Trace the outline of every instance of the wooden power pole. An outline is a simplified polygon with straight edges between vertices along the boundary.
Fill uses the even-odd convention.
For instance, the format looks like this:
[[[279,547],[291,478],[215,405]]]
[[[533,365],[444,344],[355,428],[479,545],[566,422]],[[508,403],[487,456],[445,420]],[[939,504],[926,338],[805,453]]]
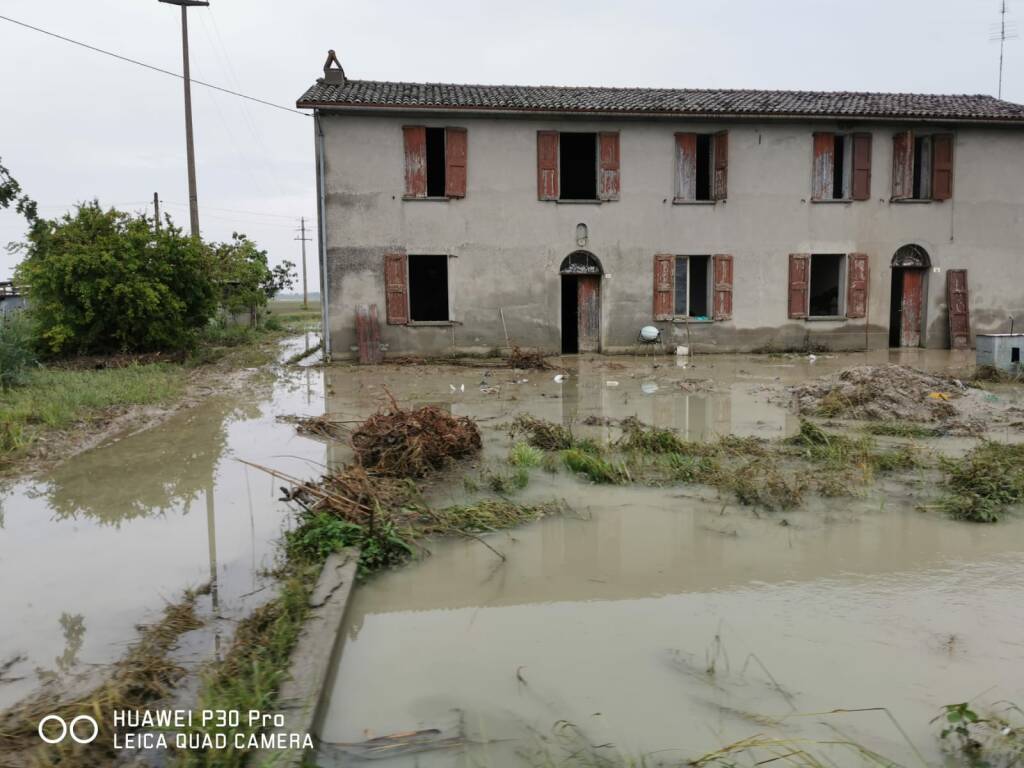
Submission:
[[[191,234],[195,239],[200,237],[197,188],[193,131],[188,33],[187,9],[191,6],[209,6],[209,0],[158,0],[161,2],[181,6],[183,65],[184,98],[189,201]]]
[[[303,301],[303,308],[308,309],[307,275],[306,270],[307,263],[306,256],[306,243],[312,240],[306,236],[305,222],[304,217],[300,217],[300,236],[294,239],[301,242],[302,265]]]
[[[154,214],[154,227],[156,232],[159,232],[160,226],[159,196],[157,192],[154,192],[153,198]]]

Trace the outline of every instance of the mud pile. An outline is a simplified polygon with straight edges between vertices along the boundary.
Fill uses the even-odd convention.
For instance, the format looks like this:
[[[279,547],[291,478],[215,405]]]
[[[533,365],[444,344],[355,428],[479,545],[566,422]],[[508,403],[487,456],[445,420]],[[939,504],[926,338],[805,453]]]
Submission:
[[[857,366],[790,388],[799,412],[823,417],[865,420],[904,420],[916,422],[946,421],[960,415],[955,403],[965,392],[963,385],[953,379],[904,366],[890,364],[878,366]]]

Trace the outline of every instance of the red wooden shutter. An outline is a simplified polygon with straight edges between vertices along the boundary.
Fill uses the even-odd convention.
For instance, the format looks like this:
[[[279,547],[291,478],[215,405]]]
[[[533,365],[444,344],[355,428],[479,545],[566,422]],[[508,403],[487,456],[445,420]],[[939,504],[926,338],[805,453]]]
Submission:
[[[713,135],[714,173],[712,181],[712,200],[725,200],[727,196],[728,140],[728,131],[721,131]]]
[[[846,318],[862,318],[866,316],[868,295],[869,277],[869,263],[867,254],[859,253],[848,254],[847,307]]]
[[[558,161],[559,157],[559,135],[557,131],[537,131],[538,165],[537,169],[538,185],[538,200],[557,200],[559,196]]]
[[[953,168],[953,134],[937,134],[932,136],[932,150],[933,154],[932,173],[932,198],[936,200],[946,200],[952,198]]]
[[[670,254],[655,254],[654,259],[654,289],[653,312],[655,320],[672,320],[674,305],[675,257]]]
[[[908,130],[893,135],[893,142],[892,200],[908,199],[913,197],[913,174],[914,136],[912,131]]]
[[[675,137],[677,148],[676,156],[675,193],[675,199],[682,201],[691,201],[696,199],[697,135],[693,133],[676,133]]]
[[[619,199],[620,185],[620,149],[618,132],[603,132],[598,135],[599,145],[599,163],[598,196],[600,200],[614,201]]]
[[[812,194],[812,199],[817,200],[832,199],[834,187],[835,138],[833,133],[817,132],[813,134]]]
[[[947,298],[949,318],[950,349],[968,349],[970,345],[970,326],[967,275],[967,269],[949,269],[947,273]]]
[[[425,197],[427,192],[426,139],[426,128],[422,126],[403,126],[405,155],[405,195],[411,197]]]
[[[467,132],[465,128],[446,128],[446,137],[445,158],[446,162],[445,193],[447,197],[458,198],[465,197],[467,180]]]
[[[733,255],[721,254],[714,254],[713,259],[713,320],[720,320],[731,319],[733,306]]]
[[[391,325],[403,325],[409,323],[408,295],[407,258],[405,252],[385,253],[385,279],[387,323]]]
[[[789,254],[789,273],[788,316],[793,319],[807,317],[810,254]]]
[[[853,200],[869,200],[871,195],[871,167],[872,145],[872,134],[866,133],[857,133],[852,135],[852,191],[851,195]]]

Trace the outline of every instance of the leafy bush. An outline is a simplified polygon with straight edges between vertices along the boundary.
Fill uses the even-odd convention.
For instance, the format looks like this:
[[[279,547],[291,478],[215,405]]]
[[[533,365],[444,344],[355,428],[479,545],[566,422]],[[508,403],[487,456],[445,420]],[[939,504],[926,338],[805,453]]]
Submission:
[[[954,519],[986,523],[997,522],[1007,507],[1024,502],[1024,444],[1008,444],[989,441],[983,441],[962,459],[940,458],[940,465],[946,476],[944,483],[947,492],[940,501],[940,507]]]
[[[294,281],[294,264],[288,260],[274,267],[269,268],[267,251],[259,249],[245,234],[233,233],[231,241],[211,245],[217,283],[220,287],[222,304],[228,312],[235,314],[262,307],[279,292],[291,286]]]
[[[5,390],[23,383],[28,372],[37,362],[34,346],[34,332],[30,320],[23,311],[15,311],[0,316],[0,390]]]
[[[186,236],[168,220],[157,231],[150,220],[111,209],[105,210],[93,201],[58,219],[36,221],[24,246],[25,258],[17,269],[17,279],[31,294],[31,312],[38,325],[42,345],[49,352],[59,354],[140,351],[183,348],[190,344],[197,329],[206,325],[217,306],[209,249],[197,240]]]

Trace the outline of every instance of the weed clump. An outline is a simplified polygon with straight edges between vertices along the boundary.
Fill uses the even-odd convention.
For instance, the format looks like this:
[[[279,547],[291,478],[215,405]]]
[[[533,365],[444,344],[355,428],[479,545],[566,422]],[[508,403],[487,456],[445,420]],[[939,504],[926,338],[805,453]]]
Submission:
[[[984,441],[962,459],[940,458],[940,466],[946,476],[944,483],[947,492],[938,505],[953,519],[977,522],[997,522],[1007,507],[1024,501],[1024,444],[1008,444],[989,441]]]
[[[529,468],[539,466],[542,462],[544,455],[542,451],[535,447],[525,442],[516,442],[510,450],[508,461],[512,466]]]
[[[400,408],[392,397],[390,408],[380,411],[369,418],[352,433],[351,441],[358,463],[363,467],[391,477],[421,477],[444,466],[451,460],[467,456],[479,450],[482,445],[480,433],[474,421],[467,417],[456,417],[433,405],[409,410]]]
[[[571,429],[562,425],[533,417],[527,414],[521,414],[511,423],[510,434],[514,436],[524,434],[529,445],[544,450],[555,451],[573,448],[574,440]]]
[[[878,436],[925,439],[939,437],[945,434],[946,430],[940,427],[927,427],[919,424],[893,420],[865,424],[861,430],[869,435]]]
[[[800,504],[807,486],[807,480],[802,474],[786,475],[777,468],[776,462],[761,458],[753,460],[723,476],[720,484],[733,492],[742,505],[759,505],[769,509],[790,509]]]
[[[624,464],[610,461],[592,453],[576,448],[571,448],[562,452],[563,463],[573,472],[584,475],[589,478],[592,482],[600,484],[623,484],[631,481],[630,473]]]

